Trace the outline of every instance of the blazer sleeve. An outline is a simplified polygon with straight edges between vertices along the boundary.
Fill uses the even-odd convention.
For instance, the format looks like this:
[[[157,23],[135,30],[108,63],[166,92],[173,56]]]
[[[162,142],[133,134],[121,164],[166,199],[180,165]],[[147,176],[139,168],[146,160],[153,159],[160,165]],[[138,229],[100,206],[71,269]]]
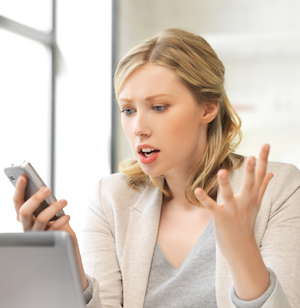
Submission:
[[[276,285],[274,290],[262,308],[296,308],[300,307],[300,281],[299,277],[300,269],[300,173],[298,169],[292,165],[285,164],[281,164],[281,168],[276,173],[271,189],[271,208],[267,225],[262,241],[260,250],[265,264],[268,268],[272,269],[276,276]]]
[[[81,244],[81,253],[85,271],[91,278],[93,286],[93,293],[92,298],[86,306],[88,308],[107,308],[111,307],[116,308],[123,306],[122,285],[122,277],[116,251],[115,237],[111,224],[111,220],[108,219],[107,209],[104,208],[101,198],[101,193],[102,179],[98,185],[96,190],[93,196],[90,200],[89,204],[86,210],[85,225],[83,229],[83,240]]]

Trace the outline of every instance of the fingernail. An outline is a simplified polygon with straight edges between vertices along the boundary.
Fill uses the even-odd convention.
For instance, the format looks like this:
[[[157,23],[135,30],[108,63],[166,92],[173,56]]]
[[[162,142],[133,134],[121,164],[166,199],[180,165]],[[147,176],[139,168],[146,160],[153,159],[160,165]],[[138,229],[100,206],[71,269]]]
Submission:
[[[254,159],[252,160],[251,160],[249,164],[252,166],[254,166],[256,164],[256,160]]]
[[[198,189],[200,188],[196,189],[195,193],[199,196],[203,195],[202,194],[202,189]]]
[[[226,180],[227,178],[227,174],[221,174],[220,177],[222,180]]]
[[[18,176],[17,183],[16,181],[17,185],[21,185],[22,188],[22,184],[24,187],[24,182],[21,176],[19,178]]]
[[[49,188],[48,187],[44,187],[42,190],[42,193],[46,195],[50,192]]]
[[[67,201],[64,199],[63,199],[59,201],[61,204],[65,206],[66,204],[67,206]]]

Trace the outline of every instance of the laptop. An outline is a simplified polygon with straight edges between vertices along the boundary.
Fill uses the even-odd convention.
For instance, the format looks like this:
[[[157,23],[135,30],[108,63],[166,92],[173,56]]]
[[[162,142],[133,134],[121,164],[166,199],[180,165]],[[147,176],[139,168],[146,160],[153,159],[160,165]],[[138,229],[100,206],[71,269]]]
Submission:
[[[64,231],[42,231],[34,232],[31,231],[22,233],[0,233],[0,307],[9,308],[84,308],[85,306],[83,295],[72,239],[70,235]]]

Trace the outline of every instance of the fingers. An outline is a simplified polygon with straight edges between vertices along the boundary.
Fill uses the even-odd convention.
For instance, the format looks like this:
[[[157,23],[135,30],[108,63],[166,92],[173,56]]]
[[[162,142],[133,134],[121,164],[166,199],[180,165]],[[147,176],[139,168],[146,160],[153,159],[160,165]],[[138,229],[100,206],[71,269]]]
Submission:
[[[211,211],[213,211],[215,206],[217,205],[215,201],[207,195],[205,191],[201,188],[197,187],[194,192],[195,196],[200,203],[206,208]]]
[[[70,220],[70,216],[68,215],[64,215],[62,216],[54,222],[51,225],[48,229],[48,231],[50,231],[61,230]]]
[[[43,187],[36,193],[31,197],[20,207],[19,212],[19,220],[22,224],[24,231],[26,231],[31,230],[33,223],[33,213],[38,207],[50,194],[51,193],[49,188],[45,187]]]
[[[261,149],[257,161],[252,157],[247,158],[245,165],[245,170],[243,180],[243,182],[240,193],[240,199],[242,202],[242,204],[246,204],[259,205],[268,183],[272,177],[268,175],[266,178],[266,173],[268,161],[268,156],[270,148],[268,144],[264,144]]]
[[[41,230],[45,230],[47,226],[47,225],[53,216],[60,211],[67,205],[67,201],[63,199],[61,200],[56,202],[52,204],[41,212],[36,218],[32,227],[33,232],[34,231]],[[67,215],[62,215],[65,216]]]
[[[263,145],[259,153],[257,164],[255,172],[255,184],[254,193],[258,196],[264,180],[266,173],[267,168],[268,158],[270,147],[268,144],[264,144],[266,145]]]
[[[218,177],[220,192],[223,196],[224,204],[229,210],[233,210],[235,208],[236,202],[233,193],[233,191],[230,184],[228,176],[228,171],[223,169],[219,170],[217,175]],[[204,190],[198,187],[199,188],[196,188],[194,193],[199,202],[206,208],[211,211],[214,211],[218,205],[217,205],[216,201],[209,197]]]
[[[25,189],[27,184],[27,180],[24,176],[20,176],[17,181],[13,197],[13,201],[17,217],[17,220],[20,221],[19,218],[19,211],[24,202]]]
[[[228,209],[232,210],[235,208],[236,204],[236,203],[232,188],[229,181],[228,175],[228,171],[223,169],[222,169],[217,172],[218,179],[220,192],[223,198],[224,204]]]
[[[253,199],[253,191],[255,184],[255,171],[256,159],[253,157],[249,157],[246,159],[245,166],[245,170],[241,189],[240,194],[240,199],[242,204],[248,204],[251,199]]]
[[[271,173],[267,173],[264,178],[259,194],[258,199],[258,204],[261,204],[262,199],[266,189],[269,182],[272,178],[274,175]]]
[[[25,232],[30,230],[34,231],[39,230],[58,230],[65,226],[70,220],[70,215],[64,215],[62,216],[54,222],[49,223],[53,216],[64,208],[67,204],[67,200],[61,200],[56,202],[52,204],[41,212],[37,217],[34,217],[33,213],[39,206],[51,193],[50,189],[46,187],[42,188],[25,202],[24,198],[27,180],[24,176],[20,176],[16,184],[15,191],[13,197],[13,201],[18,221],[20,221]]]

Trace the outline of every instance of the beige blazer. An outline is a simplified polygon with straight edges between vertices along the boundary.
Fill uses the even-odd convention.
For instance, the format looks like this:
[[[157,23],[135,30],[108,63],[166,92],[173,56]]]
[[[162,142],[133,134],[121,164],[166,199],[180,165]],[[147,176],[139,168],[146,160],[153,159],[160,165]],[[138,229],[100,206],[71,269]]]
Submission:
[[[142,308],[147,287],[148,277],[158,230],[162,200],[162,193],[152,184],[135,191],[127,186],[124,175],[114,174],[100,181],[87,209],[86,223],[83,233],[84,240],[81,244],[81,248],[85,272],[92,277],[93,285],[93,298],[86,307],[91,308],[109,307]],[[274,176],[267,188],[256,223],[255,236],[266,266],[273,270],[277,278],[275,289],[262,308],[300,308],[300,171],[292,165],[277,163],[269,163],[268,171],[273,172]],[[216,293],[218,308],[237,307],[231,303],[230,292],[233,283],[228,264],[216,245]],[[234,192],[238,192],[242,179],[243,167],[231,172],[230,179]],[[217,201],[222,203],[222,196],[218,194]]]

